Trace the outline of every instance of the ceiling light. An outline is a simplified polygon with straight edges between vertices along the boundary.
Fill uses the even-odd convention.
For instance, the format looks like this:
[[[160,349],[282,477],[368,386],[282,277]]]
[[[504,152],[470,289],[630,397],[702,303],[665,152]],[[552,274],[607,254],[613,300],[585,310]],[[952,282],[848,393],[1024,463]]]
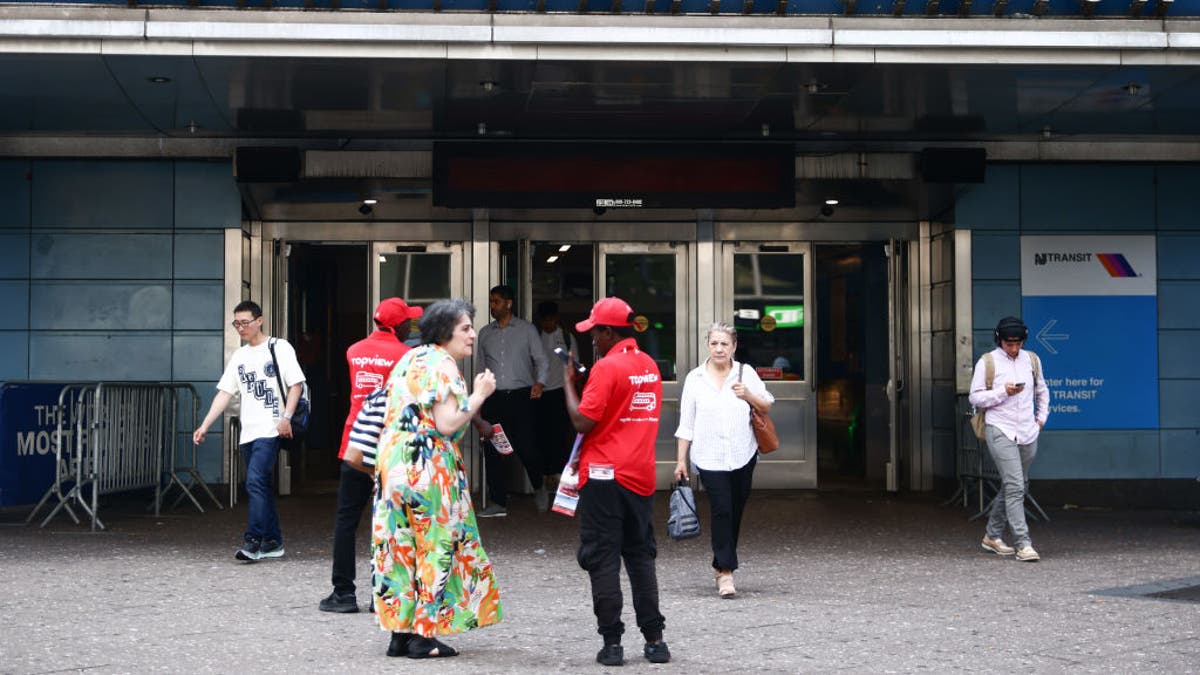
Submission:
[[[146,78],[148,82],[155,84],[163,84],[171,82],[171,78],[163,76],[151,76]]]
[[[378,203],[378,199],[369,198],[363,200],[363,204],[368,205],[374,205]]]
[[[380,263],[387,263],[387,257],[383,255],[379,255],[378,259]]]
[[[571,246],[570,244],[564,244],[559,247],[558,251],[564,253],[570,250]]]
[[[546,259],[547,264],[548,263],[552,263],[556,262],[559,258],[560,257],[556,255],[552,255]]]
[[[838,205],[840,203],[838,199],[826,199],[824,203],[827,205],[834,206]]]

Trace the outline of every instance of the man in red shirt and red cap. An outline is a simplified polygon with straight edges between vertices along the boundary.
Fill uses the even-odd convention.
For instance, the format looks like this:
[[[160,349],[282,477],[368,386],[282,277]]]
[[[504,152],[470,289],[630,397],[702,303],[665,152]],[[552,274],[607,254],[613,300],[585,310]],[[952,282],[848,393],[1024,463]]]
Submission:
[[[645,639],[643,654],[652,663],[667,663],[671,656],[662,636],[665,621],[660,611],[655,565],[656,547],[653,530],[653,495],[655,488],[655,448],[662,397],[660,371],[652,358],[640,350],[633,336],[634,312],[625,301],[610,296],[596,303],[587,319],[576,324],[576,331],[590,334],[598,357],[580,398],[574,391],[575,370],[569,362],[564,368],[567,409],[576,430],[585,435],[578,457],[580,545],[576,560],[590,575],[594,610],[604,645],[595,659],[603,665],[616,666],[625,662],[621,640],[625,625],[620,621],[623,599],[619,579],[622,557],[629,577],[637,624]]]
[[[385,386],[393,367],[410,348],[403,342],[409,334],[412,320],[422,316],[422,307],[409,307],[402,299],[394,297],[383,300],[376,309],[373,317],[376,328],[369,336],[351,345],[346,351],[350,380],[350,409],[346,420],[338,457],[342,459],[346,451],[352,425],[368,395]],[[337,512],[335,522],[332,576],[333,592],[319,603],[319,609],[327,612],[350,613],[359,612],[355,592],[355,534],[364,508],[371,502],[373,486],[372,474],[362,472],[343,462],[340,469]]]

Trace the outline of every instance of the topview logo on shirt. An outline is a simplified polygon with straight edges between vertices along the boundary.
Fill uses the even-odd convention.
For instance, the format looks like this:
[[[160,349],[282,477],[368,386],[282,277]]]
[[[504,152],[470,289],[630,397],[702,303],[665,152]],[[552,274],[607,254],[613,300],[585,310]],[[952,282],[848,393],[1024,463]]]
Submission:
[[[1108,273],[1110,277],[1119,278],[1130,278],[1139,276],[1131,266],[1124,254],[1116,253],[1106,253],[1074,252],[1070,253],[1049,252],[1045,253],[1034,253],[1034,266],[1042,266],[1054,264],[1091,263],[1094,259],[1100,263]]]

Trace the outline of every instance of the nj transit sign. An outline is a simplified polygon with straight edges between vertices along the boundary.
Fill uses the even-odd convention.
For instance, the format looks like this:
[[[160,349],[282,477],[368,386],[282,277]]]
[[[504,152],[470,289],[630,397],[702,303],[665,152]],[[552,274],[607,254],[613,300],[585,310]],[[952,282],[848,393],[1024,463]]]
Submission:
[[[1157,283],[1155,236],[1021,236],[1022,317],[1031,332],[1025,347],[1040,355],[1051,396],[1048,429],[1149,429],[1158,427]]]

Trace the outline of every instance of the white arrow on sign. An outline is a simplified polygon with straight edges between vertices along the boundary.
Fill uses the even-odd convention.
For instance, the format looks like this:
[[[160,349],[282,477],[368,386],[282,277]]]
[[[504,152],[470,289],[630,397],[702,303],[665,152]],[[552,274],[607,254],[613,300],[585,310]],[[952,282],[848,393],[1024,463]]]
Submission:
[[[1069,340],[1069,334],[1061,333],[1051,333],[1049,332],[1056,324],[1058,320],[1052,319],[1035,335],[1038,341],[1046,350],[1052,354],[1057,355],[1058,352],[1050,341],[1064,340]]]

